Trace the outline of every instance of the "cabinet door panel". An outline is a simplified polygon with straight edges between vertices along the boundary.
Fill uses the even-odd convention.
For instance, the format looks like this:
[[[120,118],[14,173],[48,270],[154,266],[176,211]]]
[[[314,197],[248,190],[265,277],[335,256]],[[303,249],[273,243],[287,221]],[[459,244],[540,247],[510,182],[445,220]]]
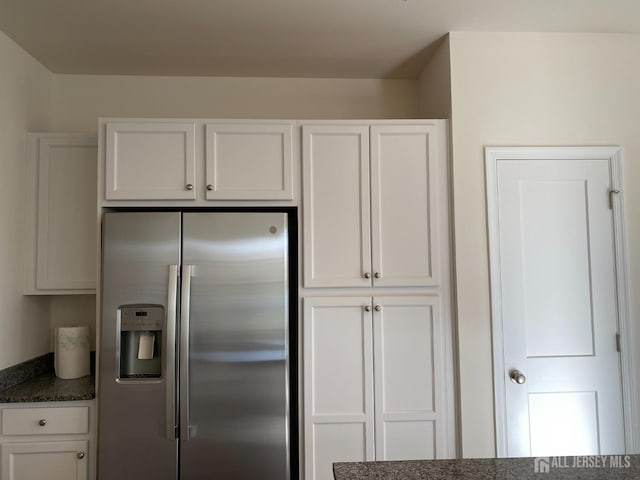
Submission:
[[[193,122],[174,122],[140,123],[111,122],[106,124],[106,175],[105,196],[107,200],[192,200],[196,198],[195,172],[195,127]]]
[[[349,298],[306,298],[304,302],[304,390],[305,406],[304,410],[306,478],[310,480],[331,480],[331,464],[336,461],[360,461],[373,459],[373,373],[371,313],[364,310],[364,305],[370,305],[370,297]]]
[[[29,134],[28,185],[27,214],[30,218],[27,233],[29,245],[27,252],[26,294],[49,294],[94,293],[96,282],[96,205],[97,145],[96,138],[72,134]]]
[[[292,123],[224,124],[214,123],[206,125],[206,199],[211,200],[217,199],[264,200],[285,200],[293,198],[292,175],[293,158],[292,149]]]
[[[443,401],[444,389],[444,367],[439,297],[374,297],[374,304],[381,307],[374,315],[375,422],[376,426],[376,460],[388,460],[434,458],[440,448],[445,450]]]
[[[383,424],[384,431],[383,435],[384,439],[384,459],[392,461],[423,459],[435,459],[435,422],[427,420],[423,421],[390,421]]]
[[[439,284],[439,265],[437,236],[436,232],[438,205],[436,174],[441,153],[436,127],[429,125],[380,125],[371,127],[371,184],[372,238],[374,286],[429,286]]]
[[[334,480],[332,465],[336,462],[348,462],[373,460],[367,453],[367,435],[366,426],[362,423],[317,423],[312,426],[313,452],[309,458],[313,458],[312,468],[305,478],[311,480]]]
[[[10,443],[2,445],[0,462],[2,466],[2,480],[31,480],[36,479],[59,480],[86,480],[88,476],[88,441],[62,441],[60,442],[23,443]]]
[[[364,278],[364,274],[371,271],[370,221],[369,198],[369,162],[368,127],[359,125],[321,126],[309,125],[303,127],[304,235],[304,285],[308,287],[357,286],[370,286],[372,280]]]

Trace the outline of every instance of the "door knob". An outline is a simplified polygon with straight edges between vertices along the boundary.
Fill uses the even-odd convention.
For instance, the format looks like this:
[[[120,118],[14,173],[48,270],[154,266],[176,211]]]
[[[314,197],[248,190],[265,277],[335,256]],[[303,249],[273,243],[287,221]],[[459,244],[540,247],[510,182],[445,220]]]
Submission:
[[[520,371],[516,369],[514,369],[509,372],[509,376],[512,382],[513,382],[520,385],[524,384],[526,381],[526,376]]]

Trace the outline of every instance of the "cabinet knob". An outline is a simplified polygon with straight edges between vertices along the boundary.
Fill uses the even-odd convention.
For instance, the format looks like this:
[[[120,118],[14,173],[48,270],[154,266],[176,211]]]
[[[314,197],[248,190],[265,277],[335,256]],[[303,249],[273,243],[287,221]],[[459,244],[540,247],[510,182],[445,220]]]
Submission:
[[[371,306],[367,305],[365,307],[364,305],[364,309],[366,312],[370,312],[371,310]]]
[[[78,452],[77,454],[77,458],[79,459],[83,459],[85,457],[85,453],[83,452]]]
[[[377,305],[373,308],[375,308],[375,311],[379,312],[380,310],[381,312],[382,308],[380,305]]]
[[[382,274],[380,272],[376,272],[374,276],[378,279],[382,277]]]
[[[190,191],[193,190],[193,184],[187,184],[185,188]]]
[[[526,381],[526,376],[520,371],[516,369],[514,369],[509,372],[509,376],[512,382],[513,382],[520,385],[524,384]]]
[[[363,275],[364,278],[367,279],[371,278],[371,274],[369,272],[365,272]]]
[[[214,185],[210,184],[209,183],[206,187],[207,190],[210,191],[214,190]]]
[[[47,424],[47,420],[45,419],[40,419],[38,423],[41,427],[43,427]]]

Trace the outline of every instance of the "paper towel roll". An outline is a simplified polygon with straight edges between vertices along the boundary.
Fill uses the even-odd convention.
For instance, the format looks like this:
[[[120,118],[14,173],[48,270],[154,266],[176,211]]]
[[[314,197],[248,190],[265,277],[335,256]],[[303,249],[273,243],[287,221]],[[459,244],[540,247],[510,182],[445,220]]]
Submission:
[[[78,326],[74,327],[61,327],[55,329],[54,365],[56,376],[62,379],[73,379],[82,377],[90,374],[90,357],[89,330],[87,326]]]

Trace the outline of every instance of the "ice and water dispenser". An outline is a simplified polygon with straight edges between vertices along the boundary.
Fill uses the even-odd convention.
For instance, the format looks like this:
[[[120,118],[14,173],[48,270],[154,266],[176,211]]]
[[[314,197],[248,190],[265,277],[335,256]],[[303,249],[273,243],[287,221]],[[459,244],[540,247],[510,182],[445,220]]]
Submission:
[[[124,305],[119,308],[119,338],[120,344],[118,364],[119,368],[118,379],[127,380],[157,379],[161,377],[162,367],[162,340],[164,329],[164,308],[160,305]]]

